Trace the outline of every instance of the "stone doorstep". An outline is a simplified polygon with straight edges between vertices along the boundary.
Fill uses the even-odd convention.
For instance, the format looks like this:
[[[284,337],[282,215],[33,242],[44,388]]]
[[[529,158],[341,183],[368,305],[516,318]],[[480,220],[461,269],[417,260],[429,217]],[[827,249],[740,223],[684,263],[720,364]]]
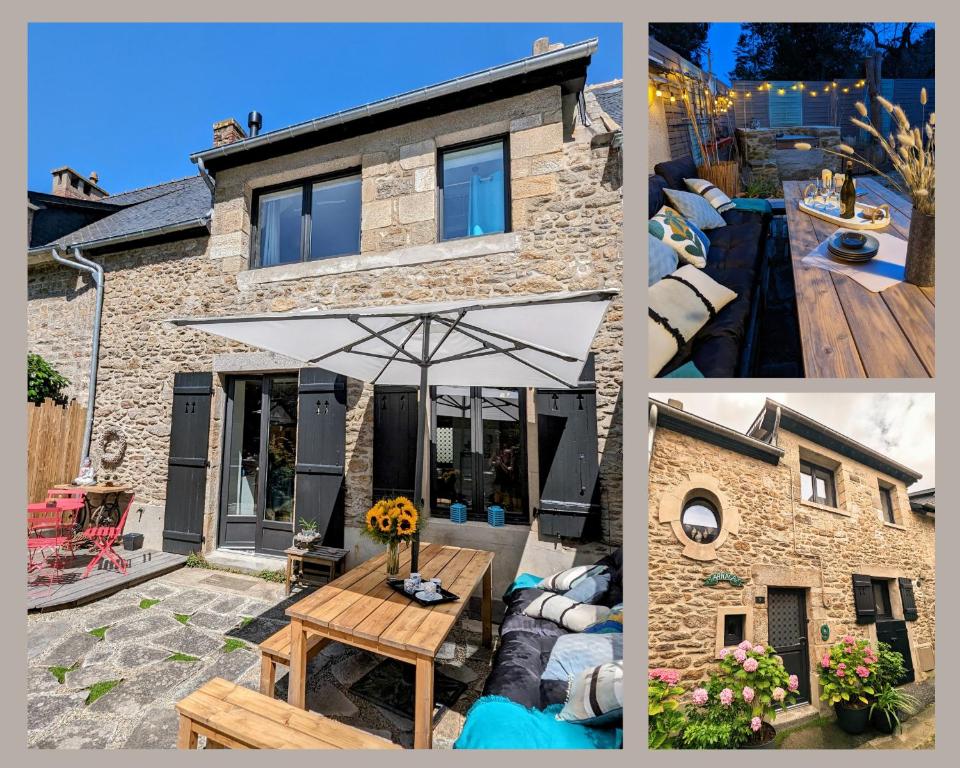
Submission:
[[[798,727],[816,719],[820,714],[819,709],[811,703],[808,703],[788,708],[785,712],[778,714],[774,722],[777,731],[781,732]]]

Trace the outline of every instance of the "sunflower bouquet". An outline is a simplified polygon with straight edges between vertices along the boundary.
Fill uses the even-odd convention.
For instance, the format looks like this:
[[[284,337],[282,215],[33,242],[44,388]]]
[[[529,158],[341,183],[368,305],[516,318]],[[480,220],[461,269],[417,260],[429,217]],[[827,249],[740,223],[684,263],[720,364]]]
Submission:
[[[391,499],[384,499],[377,502],[367,511],[363,533],[377,542],[388,545],[387,558],[387,573],[393,575],[399,571],[399,542],[410,542],[417,531],[420,522],[418,508],[407,498],[402,496]]]

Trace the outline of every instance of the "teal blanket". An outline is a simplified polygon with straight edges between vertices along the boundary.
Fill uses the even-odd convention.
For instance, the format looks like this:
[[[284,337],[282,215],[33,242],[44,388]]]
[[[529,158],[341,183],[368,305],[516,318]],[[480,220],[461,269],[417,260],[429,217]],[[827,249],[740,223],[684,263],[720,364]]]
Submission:
[[[764,199],[754,198],[734,198],[733,201],[735,204],[736,209],[756,212],[762,214],[772,214],[772,208],[768,201]]]

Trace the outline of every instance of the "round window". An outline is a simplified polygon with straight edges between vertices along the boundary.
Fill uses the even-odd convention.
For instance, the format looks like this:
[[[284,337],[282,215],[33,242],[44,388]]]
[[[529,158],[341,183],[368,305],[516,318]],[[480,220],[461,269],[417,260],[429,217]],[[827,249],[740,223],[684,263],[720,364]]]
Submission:
[[[684,506],[681,518],[681,524],[686,535],[694,542],[704,544],[712,542],[717,538],[720,532],[720,515],[715,505],[706,499],[700,497],[689,500]]]

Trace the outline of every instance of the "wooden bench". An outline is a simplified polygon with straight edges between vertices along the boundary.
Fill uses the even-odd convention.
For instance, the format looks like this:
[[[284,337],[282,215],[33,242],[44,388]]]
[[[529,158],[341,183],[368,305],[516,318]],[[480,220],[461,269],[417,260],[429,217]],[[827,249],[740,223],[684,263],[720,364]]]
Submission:
[[[402,749],[390,741],[312,712],[306,711],[219,678],[214,678],[176,704],[179,716],[178,749],[196,749],[199,734],[206,736],[208,748],[248,749]]]
[[[262,642],[259,646],[261,657],[260,692],[265,695],[273,697],[276,679],[276,667],[278,663],[289,667],[291,643],[291,626],[287,625]],[[316,635],[309,635],[307,643],[307,659],[311,659],[329,643],[329,639]]]

